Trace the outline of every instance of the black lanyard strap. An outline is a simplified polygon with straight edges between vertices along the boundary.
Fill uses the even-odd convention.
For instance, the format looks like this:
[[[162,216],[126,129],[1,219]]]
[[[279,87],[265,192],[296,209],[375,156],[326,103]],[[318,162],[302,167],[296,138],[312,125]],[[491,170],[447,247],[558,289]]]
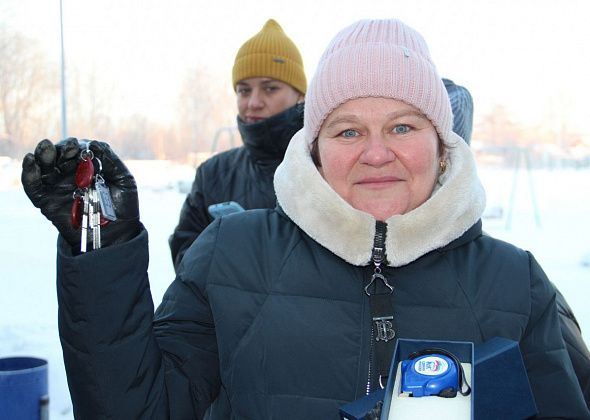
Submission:
[[[369,298],[372,321],[372,341],[371,345],[372,351],[370,362],[370,389],[376,389],[378,383],[380,387],[384,387],[383,381],[387,379],[392,358],[396,335],[393,319],[393,294],[394,288],[389,284],[388,280],[382,272],[381,264],[386,264],[387,260],[385,247],[387,230],[387,224],[382,221],[376,221],[374,242],[371,255],[374,271],[369,282],[364,289]]]
[[[390,366],[392,360],[396,334],[394,326],[393,311],[393,287],[388,283],[386,278],[379,273],[378,281],[376,281],[375,274],[365,290],[369,297],[372,321],[372,346],[374,359],[375,375],[372,375],[371,388],[375,389],[378,383],[381,388],[384,388],[386,380],[389,374]]]

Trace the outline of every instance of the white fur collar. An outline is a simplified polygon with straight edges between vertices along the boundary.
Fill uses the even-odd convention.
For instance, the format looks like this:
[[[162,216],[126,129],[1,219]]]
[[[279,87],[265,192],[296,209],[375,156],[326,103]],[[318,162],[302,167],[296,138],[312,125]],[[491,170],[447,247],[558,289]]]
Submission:
[[[320,244],[353,265],[367,265],[370,260],[375,231],[376,221],[371,215],[353,208],[346,202],[326,183],[313,163],[302,129],[291,140],[283,161],[275,172],[274,185],[278,201],[283,210],[303,231]],[[459,237],[480,219],[485,207],[485,193],[477,175],[474,159],[470,149],[460,137],[452,133],[448,140],[450,145],[447,170],[439,179],[439,183],[430,198],[419,207],[403,215],[396,215],[387,220],[386,251],[388,264],[395,267],[407,264],[427,253],[446,245]]]

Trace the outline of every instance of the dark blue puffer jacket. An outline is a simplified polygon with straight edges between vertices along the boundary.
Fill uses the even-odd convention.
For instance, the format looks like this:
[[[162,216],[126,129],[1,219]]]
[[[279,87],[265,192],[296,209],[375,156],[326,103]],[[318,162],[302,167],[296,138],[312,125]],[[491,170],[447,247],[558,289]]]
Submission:
[[[152,306],[147,278],[147,234],[143,234],[131,242],[71,258],[62,247],[59,259],[60,333],[76,417],[81,418],[163,418],[184,419],[200,418],[223,387],[222,399],[216,401],[211,414],[213,419],[338,419],[338,406],[363,396],[368,381],[371,326],[368,299],[363,288],[373,272],[369,266],[352,266],[315,242],[279,211],[259,210],[227,216],[213,223],[187,252],[180,269],[151,322]],[[477,343],[499,335],[519,342],[541,415],[582,419],[588,414],[558,330],[554,290],[532,256],[510,245],[481,234],[481,223],[476,224],[457,240],[402,267],[385,267],[384,274],[394,286],[394,316],[398,337],[471,341]]]

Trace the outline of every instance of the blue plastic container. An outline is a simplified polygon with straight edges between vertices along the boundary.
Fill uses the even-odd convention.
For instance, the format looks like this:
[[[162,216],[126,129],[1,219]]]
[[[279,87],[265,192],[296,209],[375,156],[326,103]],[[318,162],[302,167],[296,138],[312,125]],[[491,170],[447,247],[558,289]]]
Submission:
[[[49,419],[48,376],[48,365],[46,360],[30,357],[12,357],[8,358],[0,358],[0,420],[45,420]]]

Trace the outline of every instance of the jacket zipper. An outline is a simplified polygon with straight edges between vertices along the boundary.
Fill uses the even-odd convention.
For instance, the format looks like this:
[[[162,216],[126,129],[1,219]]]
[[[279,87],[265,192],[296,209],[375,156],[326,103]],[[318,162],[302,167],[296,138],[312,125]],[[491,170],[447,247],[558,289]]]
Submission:
[[[374,337],[373,333],[372,320],[371,323],[371,327],[369,357],[368,372],[368,376],[366,388],[366,395],[369,395],[371,391],[371,383],[372,369],[371,365],[372,365],[373,343]]]
[[[385,260],[385,240],[387,228],[387,223],[380,221],[376,221],[376,227],[373,248],[372,247],[371,261],[374,267],[372,278],[370,282],[365,288],[365,293],[370,296],[368,292],[368,287],[374,282],[376,277],[381,276],[381,265]],[[372,318],[371,319],[371,327],[368,371],[368,375],[366,389],[366,395],[369,395],[371,388],[372,370],[374,345],[374,328]]]

